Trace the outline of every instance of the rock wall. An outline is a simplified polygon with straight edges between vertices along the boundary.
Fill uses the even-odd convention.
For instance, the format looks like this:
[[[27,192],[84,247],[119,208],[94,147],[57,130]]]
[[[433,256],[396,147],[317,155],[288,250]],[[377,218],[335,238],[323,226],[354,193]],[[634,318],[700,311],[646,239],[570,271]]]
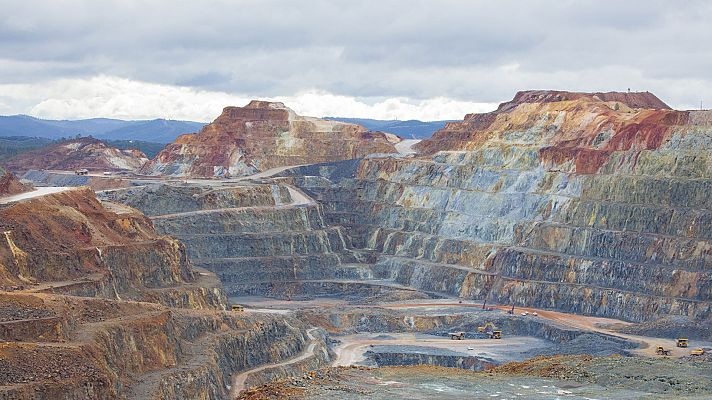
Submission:
[[[683,112],[664,109],[633,108],[656,103],[650,96],[632,99],[616,95],[601,99],[595,95],[554,93],[550,96],[543,93],[523,94],[494,113],[469,115],[462,123],[451,123],[418,148],[432,156],[417,158],[369,158],[360,162],[351,179],[343,170],[338,180],[329,180],[333,172],[310,178],[297,178],[293,181],[324,204],[325,219],[330,226],[343,226],[353,246],[379,255],[371,271],[374,277],[430,292],[462,297],[640,321],[666,315],[685,315],[698,320],[712,317],[711,249],[708,190],[712,183],[709,134],[712,130],[712,112]]]
[[[132,188],[101,193],[102,198],[115,200],[137,207],[151,216],[157,231],[176,237],[184,244],[193,265],[207,269],[217,274],[229,295],[255,294],[261,290],[281,292],[281,297],[293,294],[309,294],[291,289],[291,283],[296,281],[332,279],[340,275],[342,263],[355,263],[366,256],[352,251],[340,226],[327,226],[321,205],[309,200],[304,201],[300,192],[292,186],[276,181],[272,184],[245,184],[220,188],[168,186]],[[154,215],[163,211],[163,215]]]
[[[373,361],[378,367],[391,366],[407,366],[428,365],[464,369],[474,371],[479,371],[491,368],[497,365],[491,360],[454,352],[451,354],[430,354],[415,351],[411,352],[405,352],[401,351],[395,352],[389,352],[388,350],[377,348],[366,353],[368,359]]]

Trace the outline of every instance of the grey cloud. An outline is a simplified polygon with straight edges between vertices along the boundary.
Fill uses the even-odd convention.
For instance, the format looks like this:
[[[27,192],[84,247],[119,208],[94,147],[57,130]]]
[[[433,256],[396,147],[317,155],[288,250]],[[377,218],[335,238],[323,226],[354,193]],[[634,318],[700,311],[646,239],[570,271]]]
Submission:
[[[182,4],[171,1],[5,1],[0,24],[0,83],[24,83],[55,78],[103,74],[151,82],[259,96],[289,95],[314,88],[336,94],[361,97],[407,96],[418,100],[440,96],[462,100],[488,102],[505,100],[519,89],[552,87],[588,90],[638,89],[654,91],[671,104],[697,104],[701,95],[712,92],[712,54],[707,49],[712,37],[708,16],[712,15],[712,5],[704,1],[669,2],[657,1],[347,1],[205,1]],[[681,91],[676,85],[698,91]]]

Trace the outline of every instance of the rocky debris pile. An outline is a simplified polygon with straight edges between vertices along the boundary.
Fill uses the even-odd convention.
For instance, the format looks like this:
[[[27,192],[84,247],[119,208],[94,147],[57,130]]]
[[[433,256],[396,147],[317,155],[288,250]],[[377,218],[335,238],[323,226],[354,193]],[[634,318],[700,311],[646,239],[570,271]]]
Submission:
[[[59,383],[66,384],[80,385],[90,381],[92,385],[105,386],[110,385],[107,373],[92,363],[88,363],[87,359],[95,358],[90,352],[83,350],[63,352],[59,349],[55,349],[28,344],[10,345],[0,345],[0,381],[5,386],[37,382],[50,385]],[[12,357],[10,353],[21,353],[22,357]],[[12,365],[8,363],[10,356],[12,361]]]
[[[704,354],[700,355],[688,355],[681,358],[682,360],[694,362],[701,362],[712,363],[712,348],[708,347],[704,347],[700,348],[704,351]]]
[[[703,363],[661,358],[653,359],[614,356],[608,357],[594,357],[585,355],[575,356],[566,356],[561,355],[550,357],[539,357],[522,362],[515,362],[496,367],[488,371],[487,374],[498,375],[519,375],[547,377],[584,383],[593,383],[604,386],[615,386],[652,393],[665,393],[679,395],[696,395],[700,396],[712,394],[712,388],[709,384],[709,377],[712,372],[712,363]]]
[[[376,153],[397,153],[394,145],[401,140],[396,136],[380,132],[373,132],[357,125],[300,116],[283,104],[263,101],[253,101],[244,107],[226,107],[218,118],[196,134],[181,135],[174,143],[168,145],[149,163],[142,168],[142,173],[152,175],[208,177],[226,177],[247,175],[277,167],[353,159]]]
[[[54,145],[26,152],[6,160],[7,167],[12,171],[23,172],[30,170],[71,170],[86,169],[92,171],[135,171],[148,161],[147,156],[138,150],[122,150],[111,147],[100,140],[90,137],[82,137],[82,138],[61,142]]]
[[[31,299],[35,301],[16,301],[16,296],[3,296],[0,300],[0,322],[14,321],[32,319],[36,319],[49,317],[57,315],[53,311],[46,308],[43,302]],[[28,300],[26,298],[22,300]]]
[[[256,400],[279,399],[304,398],[307,393],[305,389],[310,386],[323,388],[329,391],[344,392],[352,394],[366,396],[372,392],[366,389],[357,390],[347,387],[348,377],[344,372],[349,370],[358,371],[367,371],[371,368],[358,366],[349,366],[351,367],[324,368],[306,373],[300,377],[294,377],[277,381],[244,391],[237,398],[237,400]]]
[[[12,195],[22,193],[31,190],[31,186],[22,183],[11,173],[0,167],[0,196]]]

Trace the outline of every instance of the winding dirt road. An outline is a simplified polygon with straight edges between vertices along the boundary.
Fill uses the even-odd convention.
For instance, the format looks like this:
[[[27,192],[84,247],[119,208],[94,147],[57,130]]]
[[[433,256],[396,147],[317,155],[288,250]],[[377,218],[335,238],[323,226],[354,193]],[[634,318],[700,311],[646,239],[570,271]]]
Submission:
[[[0,204],[8,204],[20,201],[28,200],[50,194],[58,193],[73,189],[77,189],[73,187],[39,187],[34,190],[27,192],[5,197],[0,198]]]
[[[243,372],[233,377],[230,398],[236,398],[242,391],[246,390],[245,383],[249,376],[253,374],[258,373],[267,369],[278,367],[284,367],[304,360],[314,355],[314,351],[316,347],[316,338],[312,335],[318,328],[314,327],[307,330],[306,334],[310,342],[306,350],[297,356],[279,363],[267,364]]]

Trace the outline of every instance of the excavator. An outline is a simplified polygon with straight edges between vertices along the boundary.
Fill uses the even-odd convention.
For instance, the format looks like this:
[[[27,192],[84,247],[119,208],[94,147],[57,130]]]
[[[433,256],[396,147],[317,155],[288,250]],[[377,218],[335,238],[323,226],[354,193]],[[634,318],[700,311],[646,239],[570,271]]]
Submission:
[[[488,322],[483,326],[481,326],[477,328],[479,333],[484,333],[488,335],[490,339],[501,339],[502,337],[502,331],[497,329],[497,328],[492,322]]]
[[[671,355],[671,350],[667,349],[663,349],[665,348],[662,346],[658,346],[656,350],[656,354],[660,355],[667,356]]]

